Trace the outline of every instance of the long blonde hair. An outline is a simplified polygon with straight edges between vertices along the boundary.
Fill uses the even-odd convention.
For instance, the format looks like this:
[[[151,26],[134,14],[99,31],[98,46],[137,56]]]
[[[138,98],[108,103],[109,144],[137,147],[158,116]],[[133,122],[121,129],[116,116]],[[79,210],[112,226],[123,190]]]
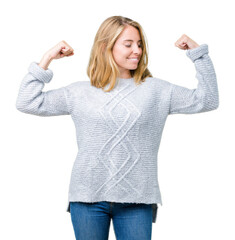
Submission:
[[[111,91],[115,86],[117,77],[119,76],[119,69],[113,57],[112,52],[113,47],[117,39],[127,25],[135,27],[139,32],[142,42],[142,55],[139,62],[137,69],[133,70],[130,70],[131,75],[134,79],[136,84],[141,84],[139,83],[144,82],[146,77],[153,77],[147,67],[148,63],[147,42],[145,39],[145,35],[143,30],[139,23],[128,18],[120,16],[113,16],[108,18],[102,23],[97,32],[94,41],[91,51],[89,62],[87,69],[87,74],[91,81],[91,85],[96,87],[101,88],[106,92]],[[105,90],[104,87],[110,83],[109,89]]]

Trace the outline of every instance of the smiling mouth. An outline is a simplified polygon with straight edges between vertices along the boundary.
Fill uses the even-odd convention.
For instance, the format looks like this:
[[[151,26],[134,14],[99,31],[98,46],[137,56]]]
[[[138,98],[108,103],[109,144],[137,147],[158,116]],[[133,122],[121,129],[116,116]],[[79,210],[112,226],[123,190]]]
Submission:
[[[137,58],[126,58],[129,60],[134,62],[138,62],[140,60]]]

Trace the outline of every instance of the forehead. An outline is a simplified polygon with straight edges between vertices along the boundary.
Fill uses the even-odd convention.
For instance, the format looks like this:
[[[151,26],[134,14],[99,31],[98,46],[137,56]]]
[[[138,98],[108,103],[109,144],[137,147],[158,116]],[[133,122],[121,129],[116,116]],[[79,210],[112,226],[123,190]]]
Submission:
[[[119,40],[123,41],[127,40],[131,41],[130,40],[138,41],[141,40],[140,35],[138,29],[134,28],[136,27],[131,26],[127,25],[129,26],[126,26],[122,32],[119,37]]]

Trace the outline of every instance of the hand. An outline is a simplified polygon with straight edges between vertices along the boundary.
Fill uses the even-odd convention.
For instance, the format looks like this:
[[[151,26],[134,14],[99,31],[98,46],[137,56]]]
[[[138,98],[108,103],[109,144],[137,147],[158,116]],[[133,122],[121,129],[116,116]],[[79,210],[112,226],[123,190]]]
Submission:
[[[198,45],[200,44],[198,44],[186,35],[184,34],[175,42],[175,46],[181,49],[185,50],[192,49],[200,46]]]
[[[74,50],[68,43],[63,40],[64,41],[59,42],[59,43],[44,54],[44,56],[46,56],[52,60],[54,59],[58,59],[62,58],[66,56],[67,57],[74,55]]]
[[[65,56],[70,56],[74,55],[74,51],[72,47],[63,40],[63,41],[60,42],[55,46],[45,53],[41,60],[39,64],[39,66],[46,70],[47,70],[49,65],[53,59],[59,59],[64,57]]]

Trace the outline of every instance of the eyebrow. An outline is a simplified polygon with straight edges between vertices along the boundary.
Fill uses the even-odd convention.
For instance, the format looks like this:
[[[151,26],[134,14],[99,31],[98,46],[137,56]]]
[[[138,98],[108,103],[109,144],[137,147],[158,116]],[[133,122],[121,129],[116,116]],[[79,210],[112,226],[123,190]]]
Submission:
[[[133,42],[133,40],[128,39],[126,40],[123,41],[129,41]],[[140,42],[142,42],[142,40],[137,41]]]

